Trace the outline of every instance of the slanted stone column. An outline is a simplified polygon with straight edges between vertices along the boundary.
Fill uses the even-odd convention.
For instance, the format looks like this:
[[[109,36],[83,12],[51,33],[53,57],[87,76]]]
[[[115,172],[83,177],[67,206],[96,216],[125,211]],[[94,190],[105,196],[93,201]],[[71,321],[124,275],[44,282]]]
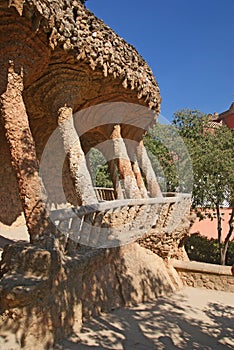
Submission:
[[[143,141],[140,141],[139,145],[137,148],[137,152],[136,150],[138,162],[143,174],[144,174],[147,184],[149,193],[151,197],[162,197],[162,195],[161,190],[159,185],[154,171],[146,150],[144,146]]]
[[[138,163],[137,159],[134,159],[133,164],[132,162],[132,167],[136,180],[138,187],[140,191],[141,195],[142,198],[146,198],[148,197],[147,190],[145,186],[144,181],[142,177],[142,176]],[[134,158],[136,158],[135,156]]]
[[[113,184],[115,194],[115,198],[118,199],[122,199],[124,198],[121,186],[118,175],[114,159],[112,159],[108,161],[108,167]]]
[[[147,198],[148,196],[147,190],[145,185],[137,159],[136,150],[138,143],[135,141],[129,139],[124,141],[127,149],[128,154],[131,160],[132,169],[136,179],[136,182],[140,192],[142,198]]]
[[[80,140],[76,131],[73,120],[73,113],[72,108],[65,106],[60,108],[58,112],[58,122],[59,128],[63,141],[65,151],[68,157],[70,172],[73,183],[75,189],[75,193],[79,200],[82,206],[83,205],[93,204],[98,202],[92,183],[91,177],[87,167],[85,156],[81,146]]]
[[[7,141],[9,145],[12,165],[15,172],[18,185],[18,190],[22,205],[31,242],[34,243],[43,236],[55,232],[55,228],[49,220],[46,214],[46,209],[44,199],[42,194],[44,190],[41,179],[38,172],[39,168],[33,137],[31,133],[27,114],[23,99],[22,94],[24,88],[23,83],[23,72],[15,71],[13,62],[10,62],[7,79],[7,84],[5,92],[0,96],[1,114],[2,119]]]
[[[114,126],[110,138],[113,142],[113,157],[117,166],[120,176],[123,181],[125,192],[127,198],[141,198],[141,196],[132,167],[127,151],[126,146],[122,138],[121,133],[121,128],[119,124]]]

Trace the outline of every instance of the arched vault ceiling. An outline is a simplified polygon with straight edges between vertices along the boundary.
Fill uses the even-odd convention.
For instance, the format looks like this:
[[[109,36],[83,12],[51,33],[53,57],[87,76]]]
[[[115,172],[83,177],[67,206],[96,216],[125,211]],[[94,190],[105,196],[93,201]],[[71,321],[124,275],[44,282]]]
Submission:
[[[47,47],[52,54],[46,53],[49,63],[41,54],[37,54],[39,62],[34,59],[34,66],[38,74],[33,74],[25,68],[25,72],[30,85],[33,80],[28,78],[31,73],[32,78],[37,80],[39,75],[43,76],[44,65],[48,64],[46,75],[52,69],[54,64],[70,64],[76,70],[77,64],[82,62],[88,64],[92,71],[101,71],[103,76],[110,79],[120,81],[123,88],[132,92],[142,103],[159,112],[161,98],[158,86],[148,65],[138,53],[133,46],[129,45],[102,21],[93,15],[80,1],[68,0],[64,1],[60,0],[49,1],[45,0],[13,0],[9,1],[3,0],[0,5],[1,17],[1,26],[4,25],[4,31],[7,32],[7,37],[20,37],[26,46],[29,41],[32,48],[37,52],[42,51],[46,51],[39,42],[36,37],[40,38],[41,42],[44,42],[44,35],[47,39]],[[21,50],[21,55],[26,58],[31,57],[30,52],[24,52],[24,45],[19,45],[18,49]],[[31,25],[31,33],[29,33],[26,27],[22,30],[22,23],[26,23]],[[10,40],[8,48],[4,44],[4,50],[15,45]],[[7,17],[7,21],[3,23],[2,19]],[[67,79],[71,82],[70,78]]]
[[[80,1],[68,0],[64,1],[58,0],[49,1],[43,0],[2,0],[0,4],[0,58],[0,63],[3,68],[0,73],[1,87],[3,91],[6,85],[6,79],[7,65],[10,60],[14,61],[15,69],[22,70],[24,77],[24,90],[23,95],[33,135],[35,139],[38,154],[40,154],[50,134],[57,127],[57,113],[59,108],[65,105],[72,107],[75,113],[88,107],[107,102],[128,102],[149,107],[153,112],[144,125],[143,118],[140,126],[145,129],[154,122],[159,111],[161,99],[159,89],[151,70],[147,64],[133,46],[129,45],[110,28],[87,9]],[[129,125],[129,119],[121,122]]]

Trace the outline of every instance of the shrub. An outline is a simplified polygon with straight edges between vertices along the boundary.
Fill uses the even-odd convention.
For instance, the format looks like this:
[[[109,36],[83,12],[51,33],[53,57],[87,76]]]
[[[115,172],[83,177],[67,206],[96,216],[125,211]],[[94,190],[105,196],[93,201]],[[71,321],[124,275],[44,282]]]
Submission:
[[[196,261],[216,264],[220,264],[220,256],[218,244],[218,239],[208,239],[207,237],[196,234],[192,234],[191,236],[185,239],[184,243],[185,249],[187,253],[190,260],[194,260]],[[234,264],[234,241],[230,241],[229,246],[227,252],[226,261],[226,265],[230,265],[230,266]]]

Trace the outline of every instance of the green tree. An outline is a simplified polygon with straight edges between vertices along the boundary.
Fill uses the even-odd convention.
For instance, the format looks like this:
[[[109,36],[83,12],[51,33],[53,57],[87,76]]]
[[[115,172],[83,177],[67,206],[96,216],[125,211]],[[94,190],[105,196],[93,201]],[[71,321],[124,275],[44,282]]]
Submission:
[[[204,114],[199,111],[188,110],[184,109],[175,113],[173,123],[178,129],[187,147],[192,160],[194,177],[193,198],[193,206],[195,209],[202,208],[213,208],[217,218],[217,233],[220,256],[220,263],[225,264],[228,245],[233,233],[234,201],[234,145],[233,132],[224,125],[217,125],[212,121],[210,116]],[[229,222],[229,231],[224,238],[222,234],[222,226],[221,207],[227,202],[232,208],[232,211]],[[197,213],[203,220],[202,211],[197,210]]]
[[[148,152],[149,157],[154,170],[157,176],[158,181],[162,191],[167,192],[176,192],[179,182],[175,164],[174,159],[174,153],[169,150],[168,146],[164,142],[167,131],[167,126],[157,123],[144,137],[144,144]]]
[[[89,166],[92,180],[95,187],[103,187],[112,188],[113,184],[111,180],[108,168],[108,165],[106,160],[100,151],[94,148],[92,148],[89,153],[88,160],[89,158]]]
[[[189,154],[186,146],[177,129],[172,125],[162,124],[158,123],[144,136],[144,143],[148,151],[150,159],[158,179],[159,184],[164,192],[184,192],[191,193],[193,180],[192,173],[192,168]]]
[[[219,244],[217,239],[210,239],[197,233],[192,235],[185,239],[184,244],[187,253],[190,259],[192,260],[209,263],[217,264],[221,263],[220,262]],[[234,264],[234,241],[230,241],[227,252],[226,260],[226,264],[230,266]]]

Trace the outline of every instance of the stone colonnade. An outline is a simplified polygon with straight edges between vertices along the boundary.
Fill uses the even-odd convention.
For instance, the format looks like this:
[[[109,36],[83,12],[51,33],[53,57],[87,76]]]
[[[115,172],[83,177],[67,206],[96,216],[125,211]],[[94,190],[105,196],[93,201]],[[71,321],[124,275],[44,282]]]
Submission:
[[[28,117],[22,94],[24,89],[23,80],[23,70],[19,72],[15,70],[13,62],[9,65],[7,80],[7,87],[0,97],[2,119],[7,141],[9,145],[12,164],[17,178],[18,188],[31,241],[35,242],[40,239],[45,235],[50,235],[56,233],[46,213],[46,194],[39,173],[39,163],[37,159],[35,143],[31,131]],[[139,144],[134,150],[130,150],[127,144],[122,137],[120,124],[110,125],[109,132],[109,139],[111,143],[111,147],[112,157],[108,161],[109,170],[111,175],[117,199],[124,198],[120,184],[120,179],[124,190],[126,198],[144,198],[148,197],[148,192],[150,197],[160,196],[161,194],[152,166],[142,141]],[[79,137],[74,125],[72,108],[65,105],[57,110],[57,120],[65,151],[68,157],[70,174],[72,179],[76,196],[80,205],[94,204],[98,202]]]
[[[121,179],[123,188],[125,193],[125,197],[135,199],[151,197],[157,197],[162,196],[156,177],[142,140],[133,150],[124,140],[121,134],[121,125],[117,124],[109,127],[109,139],[110,143],[107,144],[108,149],[101,149],[107,160],[110,174],[115,192],[116,199],[124,198],[120,182]],[[72,179],[76,195],[81,205],[93,204],[97,202],[97,198],[93,187],[91,177],[86,162],[81,143],[74,125],[72,109],[65,106],[59,109],[58,116],[58,123],[65,151],[68,156],[70,172]],[[148,192],[146,187],[148,187]]]
[[[2,1],[0,7],[1,22],[0,59],[1,66],[0,77],[0,104],[1,142],[7,143],[7,167],[3,168],[1,177],[9,167],[12,177],[9,186],[13,183],[19,187],[13,191],[16,198],[18,207],[8,224],[13,222],[21,210],[21,203],[32,244],[46,236],[56,236],[57,233],[47,214],[46,207],[47,196],[39,172],[39,160],[47,140],[58,124],[64,147],[69,159],[69,166],[75,194],[80,206],[98,202],[88,169],[80,140],[73,123],[73,113],[82,108],[108,101],[123,101],[151,107],[158,114],[161,100],[158,86],[149,67],[133,48],[125,42],[87,10],[78,2],[55,2],[49,6],[47,2],[27,1]],[[125,195],[130,198],[144,198],[148,196],[146,186],[151,196],[157,192],[150,191],[152,187],[147,181],[157,181],[149,176],[150,170],[144,173],[140,170],[151,165],[145,157],[145,152],[135,152],[133,159],[129,154],[129,150],[122,136],[121,125],[112,125],[107,139],[112,142],[113,159],[107,160],[115,191],[115,196],[118,200],[124,196],[120,184],[124,187]],[[73,30],[62,29],[61,20],[72,25]],[[90,24],[91,22],[98,28],[95,36]],[[10,207],[10,203],[3,214],[7,217]],[[83,34],[77,42],[77,34],[80,30]],[[4,191],[4,203],[7,196]],[[1,155],[3,160],[5,150]]]

